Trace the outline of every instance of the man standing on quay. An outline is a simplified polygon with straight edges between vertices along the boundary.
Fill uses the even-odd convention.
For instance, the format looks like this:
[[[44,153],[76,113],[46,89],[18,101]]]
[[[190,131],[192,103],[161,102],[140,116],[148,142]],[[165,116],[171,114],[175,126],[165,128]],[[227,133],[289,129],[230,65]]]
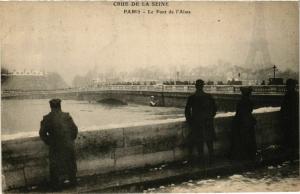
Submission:
[[[204,146],[204,142],[206,143],[208,150],[209,158],[209,162],[211,165],[213,158],[214,151],[213,148],[213,141],[215,140],[216,136],[214,128],[214,123],[213,123],[215,114],[217,110],[215,102],[211,95],[204,92],[203,90],[204,84],[203,80],[200,79],[196,81],[196,92],[188,98],[187,103],[185,109],[185,116],[188,123],[190,127],[191,131],[189,135],[188,142],[190,160],[193,160],[192,155],[194,147],[197,148],[200,160],[203,159]]]
[[[281,127],[284,135],[283,142],[286,152],[288,155],[290,161],[297,160],[299,159],[299,94],[297,90],[296,89],[297,85],[297,81],[293,79],[288,79],[286,82],[286,86],[287,90],[284,97],[282,102],[280,111],[281,121]]]
[[[67,113],[61,111],[61,99],[53,99],[49,101],[51,109],[51,112],[44,116],[41,122],[41,127],[39,133],[41,138],[49,148],[49,158],[50,178],[51,186],[53,190],[57,190],[61,188],[62,183],[60,180],[63,175],[67,175],[72,186],[77,185],[76,177],[76,173],[77,169],[76,162],[74,146],[74,141],[77,137],[78,129],[73,121],[71,116]]]

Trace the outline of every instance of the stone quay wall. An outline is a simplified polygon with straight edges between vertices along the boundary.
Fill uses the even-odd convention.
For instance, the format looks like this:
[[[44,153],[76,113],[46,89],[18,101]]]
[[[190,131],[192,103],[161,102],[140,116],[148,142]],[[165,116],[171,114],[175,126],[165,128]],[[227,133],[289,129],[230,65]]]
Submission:
[[[76,149],[78,172],[78,177],[144,167],[171,162],[183,160],[187,159],[186,139],[189,132],[189,128],[184,119],[176,121],[163,122],[150,125],[145,125],[107,129],[102,129],[80,132],[76,140]],[[48,167],[48,150],[46,145],[41,141],[39,137],[29,137],[2,141],[2,178],[4,179],[3,186],[5,190],[38,184],[47,179],[49,174]],[[256,133],[258,148],[262,148],[274,144],[280,143],[282,135],[279,126],[279,111],[254,114],[257,119]],[[216,155],[220,156],[225,156],[228,154],[230,145],[230,135],[232,116],[215,117],[215,127],[217,135],[217,140],[215,144]]]

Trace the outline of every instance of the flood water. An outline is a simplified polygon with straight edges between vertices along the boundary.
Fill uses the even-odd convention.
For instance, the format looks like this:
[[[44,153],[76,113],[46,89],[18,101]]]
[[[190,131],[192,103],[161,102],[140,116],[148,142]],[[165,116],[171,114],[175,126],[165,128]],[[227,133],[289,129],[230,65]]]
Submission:
[[[121,126],[125,124],[147,122],[157,120],[173,119],[183,117],[183,109],[168,107],[155,107],[132,104],[121,106],[113,106],[96,103],[90,103],[86,101],[64,100],[62,102],[62,111],[69,112],[75,122],[79,128],[79,130],[87,130],[94,127],[103,128],[107,128]],[[1,108],[2,118],[1,116],[2,135],[8,135],[27,132],[37,132],[40,126],[40,122],[45,114],[46,115],[50,110],[49,103],[48,104],[49,99],[40,99],[38,100],[2,100]]]
[[[154,107],[143,105],[131,104],[119,106],[111,105],[106,105],[94,102],[67,100],[62,100],[62,111],[69,112],[75,122],[79,128],[79,131],[94,130],[138,125],[153,124],[157,122],[182,121],[184,120],[184,108],[166,107]],[[13,100],[15,99],[5,100],[2,99],[1,104],[1,136],[3,140],[22,137],[37,136],[40,126],[40,122],[44,115],[48,114],[50,110],[49,103],[49,99],[39,99]],[[278,111],[280,107],[263,107],[252,111],[255,113]],[[219,112],[215,117],[226,116],[233,116],[235,112],[227,112],[225,113]]]

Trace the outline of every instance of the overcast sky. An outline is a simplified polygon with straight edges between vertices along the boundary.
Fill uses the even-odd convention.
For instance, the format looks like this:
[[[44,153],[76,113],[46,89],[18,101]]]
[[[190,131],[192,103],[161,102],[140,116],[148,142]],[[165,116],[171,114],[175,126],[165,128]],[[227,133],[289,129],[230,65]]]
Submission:
[[[148,15],[144,14],[136,15],[129,15],[123,14],[124,7],[116,7],[110,2],[0,2],[0,29],[2,64],[11,69],[35,69],[60,72],[69,83],[76,74],[84,74],[96,65],[100,71],[106,68],[111,67],[129,71],[139,66],[162,66],[166,69],[172,69],[184,65],[191,67],[217,64],[220,60],[243,66],[246,60],[252,38],[254,18],[254,2],[192,2],[186,3],[170,2],[168,7],[158,8],[162,10],[179,9],[190,10],[192,14],[184,15]],[[265,2],[260,5],[264,7],[264,18],[266,30],[266,37],[272,62],[282,69],[288,68],[297,69],[299,62],[299,11],[297,2]],[[155,11],[156,8],[138,7],[146,10],[150,9]]]

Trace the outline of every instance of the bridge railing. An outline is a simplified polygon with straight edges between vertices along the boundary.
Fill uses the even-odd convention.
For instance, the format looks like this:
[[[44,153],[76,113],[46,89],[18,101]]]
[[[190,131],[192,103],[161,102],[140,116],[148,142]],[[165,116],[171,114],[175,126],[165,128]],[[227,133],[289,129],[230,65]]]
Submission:
[[[103,85],[97,87],[79,88],[79,91],[101,91],[105,90],[128,91],[143,91],[164,92],[185,92],[190,93],[195,91],[195,86],[193,85]],[[205,85],[204,87],[204,91],[211,93],[220,93],[239,94],[240,92],[240,88],[246,86],[236,85]],[[266,85],[264,86],[251,86],[253,90],[253,93],[260,94],[260,93],[265,94],[283,94],[286,90],[286,86],[284,85]]]
[[[1,93],[2,97],[9,96],[27,95],[38,94],[56,94],[70,92],[85,92],[108,91],[141,91],[164,92],[176,92],[191,93],[195,91],[195,85],[100,85],[96,87],[90,87],[70,88],[55,90],[30,90],[32,91],[24,90],[2,90]],[[209,93],[221,93],[236,94],[240,94],[240,87],[246,87],[239,85],[205,85],[203,90]],[[283,94],[286,90],[286,85],[260,85],[258,86],[251,86],[253,90],[252,94]],[[299,90],[298,87],[297,85],[297,90]]]

